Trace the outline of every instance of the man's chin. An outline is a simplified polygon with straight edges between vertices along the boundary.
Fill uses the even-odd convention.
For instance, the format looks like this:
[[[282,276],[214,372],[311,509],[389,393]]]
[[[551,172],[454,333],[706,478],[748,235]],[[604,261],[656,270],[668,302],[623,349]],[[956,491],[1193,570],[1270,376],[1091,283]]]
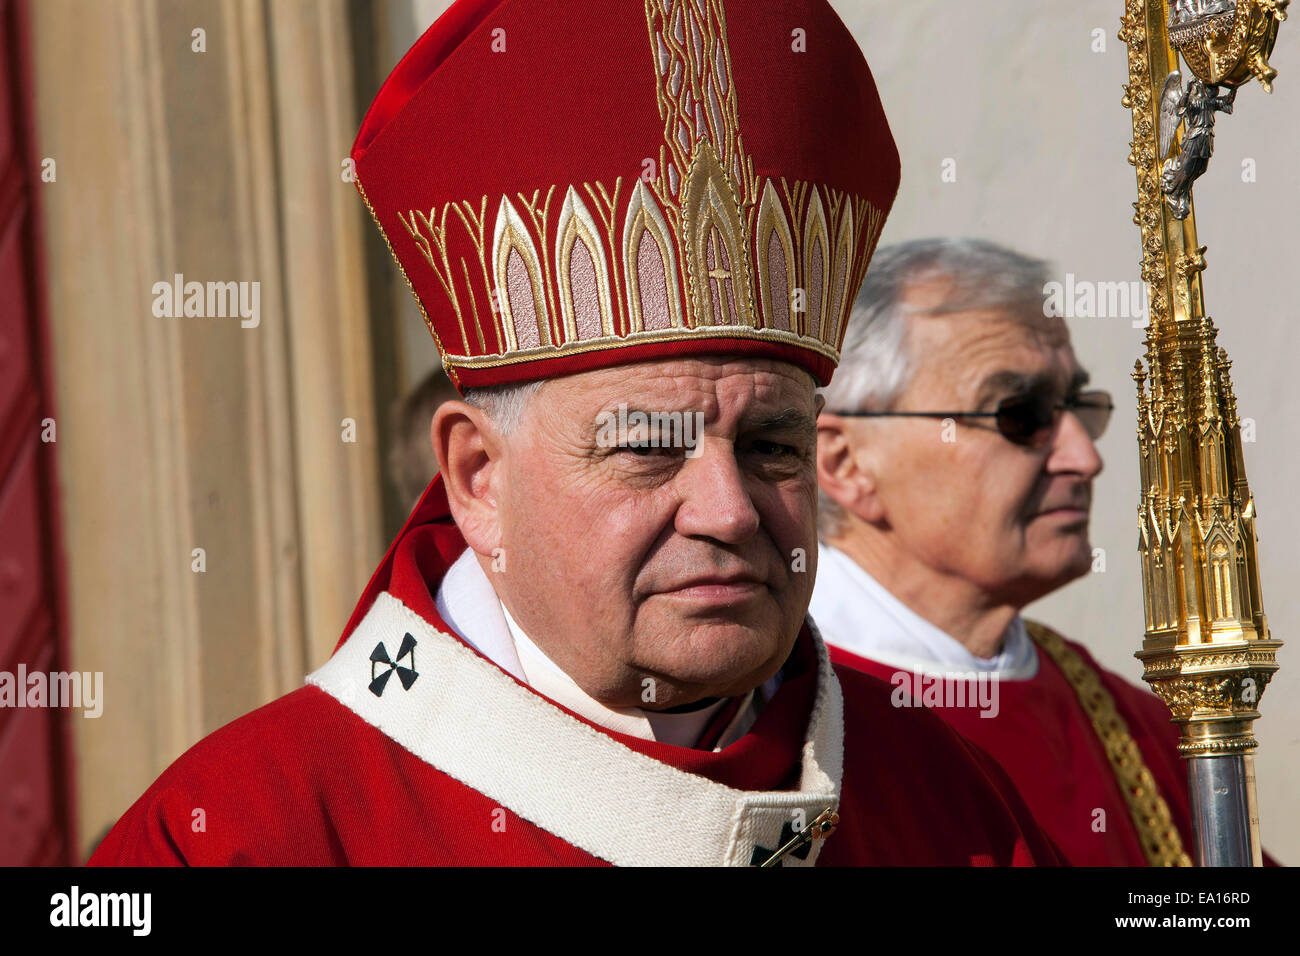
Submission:
[[[1087,512],[1076,513],[1063,511],[1041,516],[1027,529],[1024,555],[1049,578],[1058,573],[1084,573],[1092,566],[1093,552],[1090,540],[1090,520]]]
[[[1055,547],[1042,546],[1030,555],[1023,556],[1018,568],[1013,566],[1006,569],[1012,572],[992,588],[1001,598],[1023,606],[1040,599],[1088,574],[1094,567],[1094,556],[1085,531],[1081,536],[1070,536],[1074,540],[1053,542]]]
[[[1084,546],[1045,567],[1039,577],[1041,582],[1040,586],[1043,596],[1087,575],[1092,570],[1094,559],[1092,551],[1085,537]]]
[[[743,694],[767,681],[778,671],[792,650],[798,631],[792,637],[784,639],[772,631],[770,622],[760,629],[737,625],[713,625],[683,629],[684,639],[675,643],[652,670],[662,674],[675,686],[677,702],[668,706],[689,703],[689,698],[728,697]]]

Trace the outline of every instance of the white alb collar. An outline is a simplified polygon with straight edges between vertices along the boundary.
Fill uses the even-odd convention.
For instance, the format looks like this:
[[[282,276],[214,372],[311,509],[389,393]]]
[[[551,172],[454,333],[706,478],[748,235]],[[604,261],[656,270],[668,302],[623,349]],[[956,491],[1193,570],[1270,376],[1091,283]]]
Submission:
[[[1004,680],[1027,680],[1037,674],[1038,652],[1018,614],[1005,632],[1002,651],[991,659],[977,657],[961,643],[910,609],[842,551],[820,541],[817,577],[809,612],[827,643],[864,658],[889,666],[922,674],[983,673]]]

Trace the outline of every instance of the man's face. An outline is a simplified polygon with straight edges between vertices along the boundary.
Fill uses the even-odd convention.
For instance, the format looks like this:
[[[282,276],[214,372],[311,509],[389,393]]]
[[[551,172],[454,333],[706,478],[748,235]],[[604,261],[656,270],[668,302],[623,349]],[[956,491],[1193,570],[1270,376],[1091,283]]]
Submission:
[[[507,569],[494,574],[494,583],[523,630],[590,695],[610,706],[673,707],[708,697],[740,694],[772,677],[791,651],[808,606],[815,574],[816,418],[819,402],[811,376],[789,364],[772,361],[699,358],[628,365],[552,379],[536,394],[492,481]],[[702,432],[693,447],[617,447],[600,425],[618,417],[621,403],[631,411],[701,413]]]
[[[1024,605],[1086,572],[1092,563],[1088,529],[1092,482],[1103,463],[1078,417],[1066,412],[1041,447],[1022,447],[1001,436],[993,419],[967,419],[889,418],[858,420],[859,441],[871,443],[878,493],[890,534],[906,553],[935,571],[971,581],[997,601]],[[1001,400],[1046,388],[1058,402],[1079,391],[1088,378],[1076,361],[1063,319],[1035,317],[1032,327],[1000,312],[969,312],[939,316],[916,315],[909,319],[908,346],[916,372],[893,410],[994,412]],[[937,306],[945,289],[932,283],[913,286],[905,300],[921,309]]]

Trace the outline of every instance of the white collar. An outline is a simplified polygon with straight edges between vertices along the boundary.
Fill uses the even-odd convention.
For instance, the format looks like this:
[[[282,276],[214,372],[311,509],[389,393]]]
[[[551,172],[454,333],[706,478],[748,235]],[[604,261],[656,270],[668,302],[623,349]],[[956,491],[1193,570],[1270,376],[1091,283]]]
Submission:
[[[618,733],[677,746],[692,747],[700,738],[712,717],[728,703],[723,699],[706,708],[690,712],[669,714],[638,708],[610,708],[591,697],[525,634],[501,601],[472,549],[467,549],[446,572],[435,600],[441,616],[461,637],[503,669],[538,692],[591,721]],[[781,683],[780,673],[748,695],[720,738],[715,750],[722,749],[744,736]]]
[[[441,619],[469,644],[519,681],[528,684],[504,616],[504,608],[488,578],[477,561],[472,547],[467,549],[447,570],[438,588],[435,603]]]
[[[977,657],[962,644],[906,606],[845,553],[823,542],[819,542],[818,570],[809,612],[828,643],[864,658],[889,666],[922,674],[983,673],[1005,680],[1028,680],[1036,674],[1038,667],[1037,649],[1029,637],[1021,617],[1016,615],[1005,633],[1001,653],[989,659]]]

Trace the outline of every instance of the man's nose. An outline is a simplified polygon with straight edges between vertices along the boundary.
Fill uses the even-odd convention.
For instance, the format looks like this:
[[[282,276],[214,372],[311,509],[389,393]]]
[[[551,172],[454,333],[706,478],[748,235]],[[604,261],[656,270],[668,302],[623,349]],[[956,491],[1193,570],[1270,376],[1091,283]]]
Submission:
[[[1103,469],[1104,463],[1098,452],[1094,441],[1088,433],[1082,421],[1073,411],[1065,410],[1057,428],[1047,465],[1049,471],[1074,473],[1091,480]]]
[[[733,442],[701,437],[696,456],[687,458],[675,480],[681,500],[674,523],[679,534],[694,537],[709,537],[725,543],[734,544],[745,541],[757,531],[760,520],[745,484],[744,475],[735,455]]]

